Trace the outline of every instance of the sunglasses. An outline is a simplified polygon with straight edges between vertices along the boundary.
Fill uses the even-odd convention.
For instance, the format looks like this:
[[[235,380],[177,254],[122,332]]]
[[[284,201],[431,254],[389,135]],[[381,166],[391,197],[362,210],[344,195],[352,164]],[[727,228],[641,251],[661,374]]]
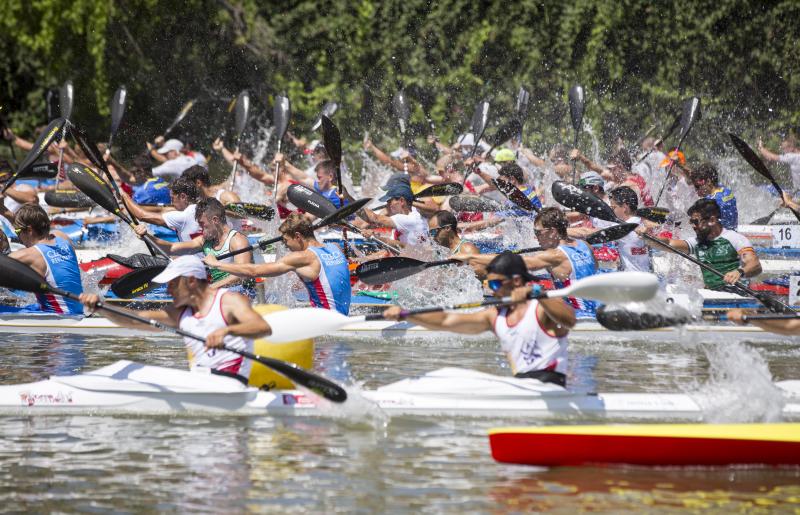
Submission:
[[[17,236],[19,236],[21,232],[28,228],[26,227],[14,227],[14,231]]]
[[[700,218],[694,219],[696,218],[691,218],[690,217],[689,222],[692,226],[699,226],[701,221],[705,221],[709,219],[707,218]]]
[[[440,231],[446,229],[451,228],[451,226],[447,225],[449,226],[443,226],[430,228],[428,232],[431,237],[435,237]]]
[[[497,292],[504,285],[507,280],[508,279],[493,279],[491,280],[487,280],[486,283],[489,289],[493,292]]]

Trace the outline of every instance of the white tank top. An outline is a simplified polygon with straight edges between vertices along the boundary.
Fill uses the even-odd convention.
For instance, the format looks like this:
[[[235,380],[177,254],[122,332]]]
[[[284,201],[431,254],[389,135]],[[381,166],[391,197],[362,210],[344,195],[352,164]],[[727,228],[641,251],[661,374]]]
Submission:
[[[508,307],[500,308],[494,326],[494,331],[500,341],[502,350],[506,353],[514,374],[524,373],[536,370],[549,370],[566,374],[567,364],[567,337],[554,337],[543,329],[536,312],[538,304],[538,300],[531,300],[523,317],[516,325],[509,326],[507,321]]]
[[[248,379],[251,365],[250,361],[235,353],[219,349],[205,350],[204,343],[193,339],[184,338],[188,356],[190,368],[200,367],[238,374]],[[212,304],[206,316],[195,314],[191,308],[185,308],[180,317],[179,325],[180,329],[202,337],[206,336],[215,330],[228,326],[222,311],[221,300],[229,290],[222,288],[217,290]],[[253,352],[253,340],[237,336],[227,335],[223,341],[228,347]]]
[[[622,270],[631,271],[652,272],[652,264],[648,248],[643,239],[636,232],[632,232],[617,241],[619,251],[622,264]],[[640,224],[642,219],[638,216],[634,216],[625,221],[627,223],[633,223]]]

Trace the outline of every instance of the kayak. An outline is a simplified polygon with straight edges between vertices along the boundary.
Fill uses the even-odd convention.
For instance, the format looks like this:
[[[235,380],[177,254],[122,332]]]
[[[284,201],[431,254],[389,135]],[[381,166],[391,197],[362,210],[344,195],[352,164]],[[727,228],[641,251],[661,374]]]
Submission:
[[[34,383],[0,386],[0,412],[25,415],[38,414],[88,412],[94,414],[156,414],[194,412],[248,415],[334,415],[338,412],[326,401],[313,394],[294,389],[264,390],[246,386],[234,379],[216,375],[141,364],[123,360],[96,370],[72,376],[55,376]],[[703,410],[691,395],[680,393],[588,393],[572,392],[552,384],[545,384],[533,379],[518,379],[457,368],[443,368],[415,378],[404,379],[376,389],[350,393],[351,398],[360,397],[376,405],[390,416],[520,417],[550,419],[646,419],[699,421],[703,419]],[[775,384],[785,396],[784,418],[800,419],[800,381],[783,381]]]
[[[579,426],[511,427],[497,428],[489,430],[489,438],[492,455],[497,462],[546,466],[566,466],[600,464],[621,464],[655,466],[713,466],[751,464],[784,465],[800,465],[800,423],[754,423],[750,424],[658,424]]]

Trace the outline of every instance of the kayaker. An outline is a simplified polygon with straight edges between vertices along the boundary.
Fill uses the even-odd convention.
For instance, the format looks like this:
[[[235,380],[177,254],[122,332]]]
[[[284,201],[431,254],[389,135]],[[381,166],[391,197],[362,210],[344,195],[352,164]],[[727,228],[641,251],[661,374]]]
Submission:
[[[192,181],[197,189],[200,198],[213,198],[219,201],[223,204],[236,203],[241,202],[239,195],[231,190],[225,189],[226,184],[212,185],[209,173],[207,169],[197,164],[186,169],[181,175]]]
[[[706,162],[691,170],[689,176],[697,194],[701,198],[712,199],[718,204],[721,214],[720,222],[725,229],[736,230],[738,226],[738,212],[736,199],[732,191],[727,187],[720,184],[717,169],[713,164]]]
[[[780,154],[772,152],[764,146],[760,138],[758,142],[758,149],[762,156],[769,161],[786,164],[789,168],[793,186],[792,193],[795,196],[800,195],[800,147],[795,136],[790,134],[783,139],[780,146]]]
[[[187,178],[179,177],[170,186],[171,203],[175,210],[165,211],[150,211],[144,209],[136,203],[125,193],[121,193],[122,198],[134,216],[141,222],[150,223],[174,230],[177,234],[178,241],[187,242],[201,235],[202,231],[196,220],[196,204],[198,200],[199,194],[193,181]]]
[[[487,265],[487,282],[495,297],[511,296],[515,303],[505,307],[491,307],[472,313],[439,312],[407,316],[407,320],[433,330],[442,330],[464,334],[479,334],[486,331],[493,331],[500,341],[501,349],[505,351],[515,377],[537,379],[542,382],[566,386],[567,355],[567,333],[577,322],[572,308],[560,299],[527,299],[529,294],[538,295],[542,291],[540,285],[526,286],[533,279],[520,255],[506,252],[495,256]],[[393,306],[384,311],[383,315],[386,320],[405,320],[400,306]]]
[[[720,222],[721,216],[719,205],[713,199],[700,199],[687,211],[689,221],[697,237],[684,240],[654,236],[659,240],[681,251],[693,254],[702,262],[724,274],[724,279],[703,269],[702,276],[706,288],[716,290],[728,290],[729,286],[742,279],[755,277],[762,272],[762,267],[750,241],[744,236],[734,231],[724,228]],[[636,230],[640,233],[646,230],[643,226]]]
[[[378,214],[367,208],[362,209],[365,218],[372,227],[384,227],[393,229],[392,238],[386,238],[369,230],[363,230],[364,237],[374,236],[392,245],[398,245],[402,246],[418,244],[427,239],[428,227],[421,215],[413,206],[413,194],[410,186],[407,182],[397,181],[390,185],[386,194],[379,199],[387,203],[387,215]]]
[[[428,220],[429,234],[430,239],[447,250],[450,255],[461,253],[468,254],[480,254],[480,249],[474,244],[463,239],[460,234],[458,227],[458,221],[453,213],[445,210],[439,210]],[[473,268],[476,274],[480,278],[484,278],[486,274],[486,268],[474,263]]]
[[[279,228],[283,242],[291,252],[274,262],[253,264],[221,263],[211,253],[203,259],[209,267],[243,278],[274,277],[293,272],[299,277],[308,291],[311,306],[329,309],[333,309],[345,315],[349,314],[351,298],[350,275],[347,259],[339,246],[333,243],[320,243],[315,237],[311,223],[300,213],[291,213]]]
[[[653,206],[654,202],[647,183],[643,177],[632,170],[632,161],[628,152],[624,148],[620,148],[609,156],[607,165],[603,167],[595,163],[590,159],[585,156],[577,149],[573,149],[570,156],[573,160],[578,160],[585,164],[588,168],[600,174],[605,181],[605,187],[607,191],[620,186],[629,186],[637,193],[640,203],[647,207]]]
[[[148,147],[153,157],[162,163],[152,169],[153,176],[162,178],[168,181],[178,178],[184,171],[192,166],[205,164],[205,158],[198,154],[190,151],[184,152],[184,145],[179,139],[170,139],[165,142],[157,149],[153,149],[148,142]],[[157,139],[157,144],[162,140]]]
[[[304,171],[300,170],[295,167],[286,166],[285,170],[293,177],[296,182],[312,189],[327,199],[338,209],[341,207],[342,203],[339,195],[339,191],[335,183],[335,166],[333,162],[329,160],[325,160],[316,164],[315,169],[315,179],[306,176]],[[281,166],[288,165],[283,154],[280,153],[275,156],[273,162]]]
[[[182,256],[170,262],[162,272],[151,280],[157,283],[166,283],[168,293],[173,299],[173,303],[161,310],[129,311],[137,316],[158,321],[165,325],[178,328],[206,339],[205,343],[184,337],[190,369],[211,369],[212,373],[234,377],[247,384],[251,363],[238,354],[222,349],[223,345],[240,350],[253,351],[253,338],[268,336],[271,332],[269,325],[252,307],[248,298],[223,288],[211,288],[207,280],[206,269],[201,260],[195,256]],[[118,325],[132,328],[157,331],[157,329],[107,311],[104,315]],[[92,313],[101,298],[95,294],[81,294],[81,303]]]
[[[26,264],[46,279],[47,283],[54,287],[60,288],[75,294],[81,294],[83,290],[80,269],[75,251],[68,236],[60,231],[50,229],[50,221],[45,211],[37,204],[28,203],[21,206],[16,213],[14,223],[15,231],[20,241],[26,248],[10,253],[9,256]],[[48,293],[36,294],[40,311],[70,315],[83,315],[83,308],[79,302]]]
[[[761,328],[766,331],[778,334],[792,336],[800,336],[800,317],[774,320],[745,320],[743,316],[758,313],[753,310],[748,310],[736,308],[728,311],[726,314],[727,319],[738,325],[744,325],[748,323]]]

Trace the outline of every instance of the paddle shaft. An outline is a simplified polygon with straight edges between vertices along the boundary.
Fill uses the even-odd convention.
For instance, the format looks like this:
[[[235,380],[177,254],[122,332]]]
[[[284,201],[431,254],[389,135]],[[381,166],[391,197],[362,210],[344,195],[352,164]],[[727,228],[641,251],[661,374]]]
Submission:
[[[276,162],[275,168],[275,172],[273,188],[273,198],[277,197],[277,190],[279,179],[280,163]],[[277,150],[278,155],[281,151],[282,138],[278,140]]]
[[[466,161],[468,161],[473,158],[475,154],[485,131],[486,125],[484,125],[479,133],[476,137],[473,147]],[[464,186],[469,175],[474,172],[470,169],[465,173],[461,184]],[[475,164],[471,164],[471,168],[475,168]]]

